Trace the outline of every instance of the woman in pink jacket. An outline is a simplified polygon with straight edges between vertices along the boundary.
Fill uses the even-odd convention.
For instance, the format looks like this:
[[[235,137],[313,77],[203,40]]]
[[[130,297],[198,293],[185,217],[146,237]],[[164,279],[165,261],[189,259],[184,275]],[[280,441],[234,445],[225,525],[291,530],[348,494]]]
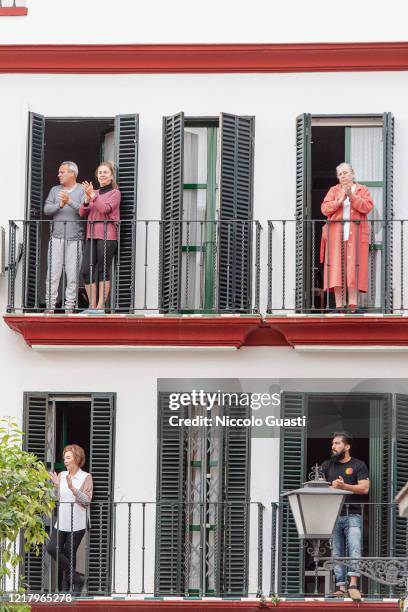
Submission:
[[[114,178],[114,168],[112,162],[102,162],[98,167],[95,175],[100,185],[100,189],[94,190],[92,182],[82,182],[85,193],[85,200],[80,209],[80,216],[88,219],[84,252],[81,272],[84,278],[90,308],[103,312],[110,290],[110,274],[113,257],[117,249],[118,229],[118,223],[120,219],[120,205],[121,195]],[[98,275],[98,287],[94,281]]]
[[[336,167],[339,184],[331,187],[324,200],[321,207],[322,212],[328,219],[328,223],[323,227],[320,256],[321,262],[324,263],[324,289],[334,290],[336,309],[342,309],[348,302],[349,312],[355,312],[358,302],[357,298],[358,292],[367,292],[368,282],[369,224],[367,216],[374,206],[371,196],[367,187],[354,182],[354,171],[350,164],[343,163]],[[342,272],[342,249],[343,255],[344,278]]]

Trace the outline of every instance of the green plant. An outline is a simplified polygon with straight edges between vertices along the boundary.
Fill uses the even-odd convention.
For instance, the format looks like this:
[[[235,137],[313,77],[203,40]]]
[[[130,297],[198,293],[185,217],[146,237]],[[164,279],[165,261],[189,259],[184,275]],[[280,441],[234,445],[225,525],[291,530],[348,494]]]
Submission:
[[[22,560],[21,556],[16,552],[16,542],[20,532],[25,551],[33,550],[38,555],[41,547],[47,536],[44,526],[43,519],[44,515],[50,515],[55,505],[53,486],[43,463],[34,454],[22,451],[22,439],[23,433],[18,427],[16,420],[11,417],[1,417],[0,422],[0,545],[1,549],[0,564],[0,580],[5,576],[10,577]],[[21,579],[19,590],[23,590]]]

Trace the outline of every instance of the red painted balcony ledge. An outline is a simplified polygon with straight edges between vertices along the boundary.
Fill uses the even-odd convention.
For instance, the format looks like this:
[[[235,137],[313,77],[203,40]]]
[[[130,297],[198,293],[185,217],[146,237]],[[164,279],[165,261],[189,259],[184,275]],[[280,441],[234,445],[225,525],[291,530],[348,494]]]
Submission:
[[[350,601],[280,601],[272,604],[270,600],[264,603],[259,600],[255,601],[158,601],[134,600],[126,599],[121,601],[115,600],[95,600],[90,601],[76,600],[71,604],[59,603],[54,605],[50,604],[32,604],[32,612],[40,611],[51,608],[66,612],[84,609],[88,612],[101,612],[108,609],[115,609],[119,611],[132,610],[139,612],[149,612],[153,610],[164,612],[195,612],[199,610],[211,610],[211,612],[226,612],[230,611],[241,612],[257,612],[271,610],[289,609],[298,611],[303,610],[310,612],[327,612],[362,609],[366,612],[379,612],[387,610],[398,610],[399,606],[396,600],[392,601],[362,602],[358,604]]]
[[[28,346],[38,349],[100,348],[113,349],[153,349],[158,348],[223,350],[265,346],[275,347],[280,346],[291,347],[297,350],[342,350],[369,349],[408,350],[408,316],[391,315],[379,316],[270,316],[263,318],[259,315],[220,315],[216,316],[184,315],[152,315],[148,316],[128,315],[74,315],[11,314],[3,316],[6,324],[13,330],[22,335]]]
[[[5,16],[26,16],[28,13],[28,8],[26,7],[0,7],[0,17]]]

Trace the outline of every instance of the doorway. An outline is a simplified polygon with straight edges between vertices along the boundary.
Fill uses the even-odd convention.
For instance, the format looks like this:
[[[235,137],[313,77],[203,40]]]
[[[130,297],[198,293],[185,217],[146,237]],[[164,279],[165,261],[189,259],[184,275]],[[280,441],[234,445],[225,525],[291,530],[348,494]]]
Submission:
[[[370,476],[370,491],[367,501],[369,505],[364,507],[363,555],[374,557],[388,556],[401,539],[394,511],[391,507],[395,494],[396,483],[400,480],[399,473],[400,467],[393,464],[393,419],[400,423],[402,429],[405,416],[403,409],[405,400],[386,394],[356,393],[319,393],[285,392],[282,397],[282,417],[307,417],[307,427],[285,429],[281,435],[280,476],[280,494],[300,487],[307,481],[313,465],[321,462],[330,456],[331,437],[336,430],[347,430],[355,437],[351,454],[367,463]],[[310,561],[300,544],[295,524],[287,502],[283,497],[280,506],[279,559],[280,566],[279,593],[288,595],[314,592],[314,576],[307,574],[311,569]],[[365,581],[362,585],[366,592],[378,594],[378,584]],[[318,582],[322,593],[328,588],[327,576],[323,576],[326,584]],[[396,455],[403,457],[403,445],[397,442]],[[392,405],[396,404],[395,415]]]
[[[60,471],[65,468],[62,463],[62,452],[67,443],[76,443],[83,447],[86,455],[85,471],[89,471],[93,477],[93,496],[90,508],[90,527],[83,542],[87,552],[81,556],[78,549],[78,569],[86,573],[88,580],[88,592],[92,594],[107,595],[111,588],[111,548],[113,523],[112,501],[113,497],[115,415],[115,393],[91,393],[87,394],[32,392],[26,392],[24,396],[24,449],[36,455],[46,466],[48,470]],[[47,556],[44,551],[39,556],[32,552],[24,553],[24,573],[31,592],[43,592],[55,579],[51,568],[45,569]]]
[[[351,456],[362,460],[367,466],[370,474],[370,402],[368,398],[329,396],[313,396],[309,398],[308,411],[307,451],[306,465],[307,480],[312,467],[317,464],[321,465],[324,460],[330,458],[332,437],[335,432],[350,432],[353,437],[353,444],[350,452]],[[315,588],[314,565],[312,558],[305,554],[305,593],[313,593]],[[365,506],[363,512],[363,556],[369,556],[369,507]],[[330,556],[329,542],[324,542],[328,549],[324,556]],[[318,588],[329,586],[321,580]]]
[[[349,162],[355,170],[355,181],[368,187],[375,206],[368,216],[369,232],[368,292],[359,294],[359,306],[368,311],[390,311],[392,304],[392,241],[393,227],[392,178],[394,131],[394,121],[390,112],[379,115],[330,116],[305,114],[297,117],[297,176],[296,227],[296,309],[300,311],[320,311],[334,307],[334,296],[329,292],[324,293],[323,266],[320,260],[320,247],[322,232],[326,220],[321,211],[321,204],[330,187],[337,184],[336,167],[342,162]]]
[[[135,270],[135,251],[136,235],[135,226],[137,198],[138,136],[138,114],[119,115],[108,118],[97,118],[47,117],[34,113],[29,113],[26,206],[23,243],[23,310],[29,312],[43,312],[45,305],[45,286],[49,232],[43,212],[44,204],[50,188],[57,183],[56,174],[61,161],[75,161],[79,166],[78,182],[92,179],[97,166],[104,157],[108,161],[116,160],[116,180],[121,191],[119,235],[116,262],[110,295],[110,309],[126,312],[134,308]],[[86,299],[79,283],[78,302],[74,307],[81,309]]]
[[[52,186],[58,185],[57,173],[60,165],[63,161],[73,161],[78,165],[79,171],[77,182],[92,181],[95,186],[97,185],[94,174],[98,164],[102,161],[114,161],[114,119],[63,119],[45,118],[44,145],[43,188],[44,202]],[[47,258],[50,227],[49,223],[42,223],[42,229],[40,271],[40,308],[45,308],[46,304],[45,295],[46,288]],[[85,308],[88,304],[82,281],[80,277],[78,291],[78,309]],[[62,307],[62,289],[64,284],[61,278],[57,301],[57,310]],[[40,219],[49,221],[53,218],[45,216],[42,207]]]

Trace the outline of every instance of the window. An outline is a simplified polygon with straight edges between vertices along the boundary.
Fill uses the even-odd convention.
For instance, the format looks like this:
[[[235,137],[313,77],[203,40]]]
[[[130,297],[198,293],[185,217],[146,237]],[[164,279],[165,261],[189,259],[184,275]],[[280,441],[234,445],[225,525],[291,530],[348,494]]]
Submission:
[[[185,118],[183,112],[163,119],[163,157],[160,295],[162,312],[204,311],[235,312],[249,312],[251,307],[251,262],[252,240],[254,118],[222,114],[220,118]]]
[[[191,418],[203,416],[203,408],[189,406],[175,412],[169,409],[169,394],[160,393],[158,410],[159,430],[158,435],[157,524],[155,592],[159,595],[170,595],[245,596],[248,590],[249,476],[250,454],[250,427],[226,427],[208,426],[204,423],[191,427],[169,425],[169,417],[186,417]],[[242,418],[249,417],[249,407],[233,407],[233,415]],[[209,418],[228,413],[225,409],[216,405],[212,410],[204,411]]]
[[[101,595],[110,593],[112,518],[111,502],[113,491],[114,453],[113,455],[115,411],[115,395],[98,393],[88,395],[37,393],[25,393],[24,404],[24,440],[25,450],[33,453],[51,469],[62,470],[60,462],[63,447],[68,443],[78,443],[83,447],[87,455],[87,463],[85,469],[89,468],[94,482],[93,502],[91,506],[90,517],[92,528],[89,532],[87,557],[82,560],[87,564],[88,588],[90,594]],[[29,592],[42,592],[48,587],[50,576],[43,574],[43,557],[30,552],[25,554],[24,565],[24,572]]]
[[[181,312],[193,312],[198,309],[212,311],[215,307],[215,286],[216,254],[217,186],[216,182],[217,160],[217,140],[218,126],[206,124],[199,128],[185,120],[184,147],[185,156],[183,186],[183,219],[188,223],[183,223],[182,230]],[[199,269],[203,265],[203,274]]]
[[[23,256],[24,294],[24,305],[28,311],[37,311],[45,308],[45,285],[49,231],[49,224],[44,223],[43,209],[45,198],[51,186],[56,185],[56,175],[60,162],[68,160],[76,161],[79,167],[79,181],[92,178],[95,170],[104,155],[109,156],[108,161],[114,161],[116,165],[117,182],[121,191],[121,219],[117,260],[116,276],[112,285],[114,289],[111,295],[111,308],[125,312],[134,307],[134,280],[135,228],[133,222],[136,216],[137,190],[138,115],[120,115],[113,118],[47,118],[31,112],[29,118],[29,134],[28,183],[26,209],[26,221]]]
[[[392,198],[392,178],[394,121],[390,112],[382,115],[331,116],[300,115],[297,119],[297,163],[296,224],[296,310],[319,308],[315,292],[323,287],[323,268],[319,256],[321,234],[324,223],[320,205],[329,188],[337,182],[335,167],[343,161],[350,162],[355,171],[357,182],[368,186],[376,207],[368,217],[373,222],[370,226],[369,275],[369,289],[361,305],[367,308],[388,311],[392,309]]]

